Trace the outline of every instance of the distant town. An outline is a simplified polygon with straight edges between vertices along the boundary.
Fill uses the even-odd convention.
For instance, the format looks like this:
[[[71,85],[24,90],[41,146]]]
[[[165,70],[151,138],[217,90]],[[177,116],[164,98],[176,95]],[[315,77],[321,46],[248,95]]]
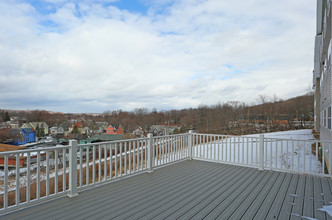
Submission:
[[[145,137],[149,132],[156,136],[168,135],[187,132],[191,130],[208,133],[219,133],[237,135],[259,133],[306,128],[313,128],[313,95],[309,93],[298,97],[287,100],[281,100],[275,97],[260,96],[258,99],[259,104],[248,106],[244,103],[235,101],[211,106],[200,106],[194,109],[193,108],[180,110],[160,111],[143,108],[135,109],[131,112],[121,111],[106,111],[100,114],[72,114],[51,112],[42,110],[25,111],[13,110],[0,110],[0,143],[5,144],[28,147],[45,146],[53,146],[57,144],[67,145],[70,139],[76,139],[82,144],[117,140],[140,137]]]

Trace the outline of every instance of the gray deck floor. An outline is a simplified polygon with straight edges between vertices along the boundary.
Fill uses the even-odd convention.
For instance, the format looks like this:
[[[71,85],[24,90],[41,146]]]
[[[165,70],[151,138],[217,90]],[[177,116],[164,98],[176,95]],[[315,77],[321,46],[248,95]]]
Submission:
[[[319,219],[332,219],[326,213],[318,210],[332,201],[332,180],[311,176],[269,171],[261,171],[250,168],[194,160],[181,162],[155,170],[152,174],[145,173],[115,182],[87,191],[81,192],[79,196],[71,199],[67,197],[58,199],[32,207],[17,211],[1,217],[5,219],[242,219],[299,219],[307,217]]]

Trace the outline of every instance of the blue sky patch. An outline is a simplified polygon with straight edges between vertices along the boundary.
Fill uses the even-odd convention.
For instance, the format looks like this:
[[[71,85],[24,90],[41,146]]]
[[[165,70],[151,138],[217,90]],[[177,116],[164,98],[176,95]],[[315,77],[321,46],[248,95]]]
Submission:
[[[120,0],[120,1],[113,3],[107,5],[112,5],[116,7],[121,10],[126,10],[130,12],[144,14],[142,15],[146,14],[149,8],[146,3],[142,2],[144,1],[134,0]]]

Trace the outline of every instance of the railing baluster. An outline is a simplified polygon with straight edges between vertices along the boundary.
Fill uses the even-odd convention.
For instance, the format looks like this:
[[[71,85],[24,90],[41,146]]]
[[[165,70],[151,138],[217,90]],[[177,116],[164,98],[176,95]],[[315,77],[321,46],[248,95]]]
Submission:
[[[93,152],[92,151],[93,155],[93,168],[92,173],[93,171],[92,179],[92,183],[95,184],[96,173],[95,172],[95,161],[96,163],[95,159],[95,155],[96,157],[95,152],[95,145],[93,145],[93,150],[92,148]]]
[[[80,166],[79,175],[80,177],[79,182],[79,186],[82,187],[83,183],[83,163],[82,165],[83,161],[82,163],[83,157],[82,159],[83,155],[82,148],[81,146],[79,149],[80,156],[79,161]]]
[[[128,146],[129,144],[129,174],[131,174],[132,170],[131,165],[132,165],[131,161],[132,162],[131,150],[132,152],[131,143],[131,142],[129,142]]]
[[[298,153],[297,158],[298,159],[297,168],[298,172],[300,169],[300,145],[298,141],[296,141],[297,145],[297,149]]]
[[[155,160],[152,162],[156,165],[154,166],[159,166],[160,164],[159,160],[161,160],[158,158],[161,158],[160,151],[160,144],[158,140],[159,139],[156,139],[155,146],[152,147],[155,147],[156,150],[155,155]]]
[[[140,145],[141,151],[141,170],[143,170],[143,159],[144,161],[143,156],[143,141],[139,141],[141,146]],[[146,158],[145,159],[146,161]]]
[[[49,150],[46,150],[46,197],[49,197],[49,187],[50,189],[49,185],[49,181],[50,183],[49,178]]]
[[[228,162],[229,162],[228,157],[228,136],[225,136],[225,161]]]
[[[167,147],[166,139],[164,138],[160,138],[159,140],[161,141],[162,145],[162,164],[165,164],[166,163],[167,155],[167,151],[166,147]]]
[[[245,164],[244,159],[244,137],[241,138],[242,146],[242,164]]]
[[[257,160],[257,158],[261,157],[259,155],[259,144],[260,140],[259,142],[259,137],[254,138],[256,139],[255,142],[256,154],[256,162],[255,166],[257,166],[258,168],[259,164],[259,160]]]
[[[90,163],[90,156],[89,154],[90,148],[88,145],[86,148],[86,185],[87,187],[90,183],[90,179],[89,177],[90,173],[89,175]]]
[[[309,161],[310,165],[309,163],[309,172],[312,173],[312,161],[310,157]],[[311,144],[309,141],[310,147],[311,150]],[[311,155],[310,156],[311,158]]]
[[[66,184],[66,151],[67,153],[66,149],[63,149],[63,192],[67,191],[66,190],[67,185]],[[39,183],[40,182],[40,178],[38,178]],[[39,153],[38,156],[40,156]],[[39,164],[38,167],[40,167]]]
[[[124,155],[125,159],[124,157],[125,161],[125,170],[124,174],[127,175],[127,142],[125,142],[125,144],[124,149],[125,147],[124,152],[125,152]]]
[[[37,178],[36,182],[37,184],[36,189],[37,187],[36,194],[36,198],[39,199],[40,197],[40,151],[38,151],[37,154]]]
[[[137,158],[137,162],[136,160],[137,166],[137,171],[141,170],[140,169],[140,149],[139,142],[137,139],[136,143],[137,149],[137,156],[136,154]]]
[[[264,155],[265,153],[264,158],[264,164],[265,162],[264,167],[267,167],[267,148],[268,144],[267,143],[268,139],[265,139],[264,142]]]
[[[284,157],[283,148],[283,140],[281,140],[281,158]],[[283,166],[282,161],[280,164],[280,167],[282,170]]]
[[[316,162],[315,160],[316,168],[316,172],[318,172],[317,165],[317,164],[319,161],[319,156],[318,158],[319,150],[318,143],[316,140],[315,144],[315,148],[316,152],[315,150],[316,154]]]
[[[325,145],[326,147],[325,143],[322,143],[322,165],[323,169],[322,173],[325,174]]]
[[[145,141],[145,150],[146,148],[145,153],[145,168],[147,168],[147,157],[148,157],[147,153],[148,153],[147,149],[148,143],[147,142],[149,141],[145,140],[144,143]],[[152,151],[152,155],[153,159],[154,161],[155,160],[154,151],[155,147],[153,142]],[[155,165],[153,160],[152,167],[153,166],[154,168]],[[153,141],[153,137],[152,140]]]
[[[122,156],[123,158],[122,151],[122,141],[120,144],[120,176],[122,176],[122,171],[123,173],[122,166],[122,161],[123,163]]]
[[[246,137],[246,162],[248,166],[249,164],[249,137]]]
[[[168,162],[171,162],[171,138],[169,137],[167,137],[168,147]]]
[[[110,150],[110,178],[114,177],[113,176],[113,148],[111,143],[109,148]]]
[[[135,154],[136,148],[136,141],[133,141],[133,172],[135,172],[136,168],[135,170],[136,166],[136,160],[135,162],[136,158]]]
[[[303,143],[303,172],[305,172],[306,168],[306,151],[305,153],[306,149],[306,144],[304,140]]]
[[[291,166],[293,171],[294,169],[294,152],[295,154],[294,149],[294,142],[295,141],[291,140],[292,150],[292,165]]]
[[[54,181],[55,187],[55,194],[59,193],[58,192],[58,149],[55,149],[55,183]]]
[[[254,139],[255,138],[251,137],[251,165],[253,165],[253,153],[254,155],[253,150],[253,141]]]
[[[18,153],[16,155],[16,205],[19,205],[20,201],[20,157]]]
[[[106,181],[107,177],[107,160],[108,162],[107,157],[107,149],[106,145],[107,144],[103,145],[104,155],[104,173],[103,171],[104,176],[103,180]]]
[[[31,167],[30,152],[27,152],[27,161],[26,159],[27,167],[26,173],[27,177],[26,193],[26,202],[29,203],[30,201],[30,196],[31,180],[31,176],[30,178],[31,170],[30,172]]]
[[[98,158],[99,162],[98,167],[98,182],[101,182],[101,172],[102,168],[101,159],[101,145],[98,145]]]
[[[4,209],[7,209],[8,205],[8,155],[5,155],[4,158]]]
[[[278,144],[278,138],[276,141],[276,160],[275,158],[276,165],[276,169],[278,169],[278,156],[279,158],[278,151],[278,147],[279,149]]]
[[[202,149],[202,135],[199,135],[199,138],[200,142],[199,140],[200,152],[200,158],[204,157],[203,156]]]
[[[118,158],[117,143],[115,143],[115,179],[118,175],[118,164],[117,166]]]

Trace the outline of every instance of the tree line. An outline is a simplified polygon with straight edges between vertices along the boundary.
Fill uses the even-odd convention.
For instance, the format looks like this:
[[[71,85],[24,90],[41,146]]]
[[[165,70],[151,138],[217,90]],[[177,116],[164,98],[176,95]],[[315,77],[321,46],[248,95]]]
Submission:
[[[271,97],[260,95],[257,99],[258,104],[252,105],[237,101],[230,101],[209,106],[207,105],[201,105],[196,108],[189,108],[178,110],[158,111],[155,109],[141,108],[137,108],[132,111],[124,111],[120,110],[114,111],[106,111],[101,114],[94,115],[88,114],[77,114],[55,113],[41,110],[27,111],[11,111],[10,114],[19,117],[23,122],[28,121],[45,121],[50,127],[55,126],[61,126],[71,120],[79,121],[91,129],[98,129],[98,122],[116,123],[121,124],[126,132],[131,133],[138,125],[148,132],[152,125],[165,123],[180,124],[181,128],[178,132],[182,133],[192,129],[199,132],[210,133],[237,134],[248,134],[253,133],[292,129],[304,127],[313,118],[314,104],[314,98],[312,93],[307,94],[286,100],[279,99],[275,96]]]

